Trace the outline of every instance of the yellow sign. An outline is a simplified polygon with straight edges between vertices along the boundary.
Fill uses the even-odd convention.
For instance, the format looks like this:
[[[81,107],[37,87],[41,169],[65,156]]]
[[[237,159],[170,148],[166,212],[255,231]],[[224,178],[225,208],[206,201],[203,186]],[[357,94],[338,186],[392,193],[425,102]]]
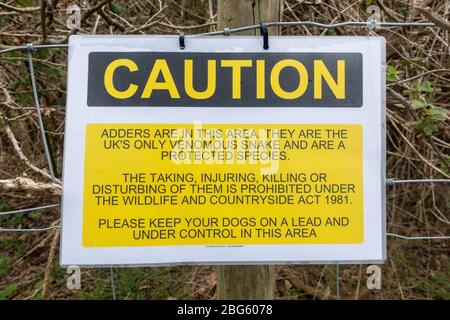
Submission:
[[[173,36],[111,37],[74,35],[69,38],[67,105],[63,175],[61,264],[87,266],[118,265],[341,263],[382,262],[386,257],[385,194],[385,42],[383,37],[273,37],[269,50],[262,50],[260,37],[192,37],[183,51]]]
[[[85,152],[83,230],[82,241],[84,247],[118,247],[141,246],[193,245],[305,244],[358,244],[364,241],[363,178],[362,144],[363,134],[361,125],[243,124],[87,124],[86,129],[86,147]]]

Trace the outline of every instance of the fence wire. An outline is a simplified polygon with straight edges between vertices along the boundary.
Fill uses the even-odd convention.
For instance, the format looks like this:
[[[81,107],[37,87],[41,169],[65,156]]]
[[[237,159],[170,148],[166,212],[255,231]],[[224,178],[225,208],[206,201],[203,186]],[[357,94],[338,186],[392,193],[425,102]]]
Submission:
[[[371,20],[367,21],[354,21],[327,24],[310,21],[278,22],[269,22],[264,24],[269,28],[276,27],[291,27],[296,26],[315,27],[325,29],[330,29],[348,27],[364,28],[369,31],[378,29],[402,27],[420,27],[424,28],[429,27],[437,27],[434,23],[430,22],[380,22],[376,20]],[[235,28],[225,28],[220,31],[218,31],[186,35],[186,38],[204,36],[214,36],[219,35],[228,36],[232,34],[246,31],[257,30],[261,28],[261,24],[257,25],[251,25]],[[39,49],[68,48],[68,44],[47,44],[37,45],[30,43],[25,45],[15,46],[0,50],[0,54],[16,51],[25,50],[31,51]]]

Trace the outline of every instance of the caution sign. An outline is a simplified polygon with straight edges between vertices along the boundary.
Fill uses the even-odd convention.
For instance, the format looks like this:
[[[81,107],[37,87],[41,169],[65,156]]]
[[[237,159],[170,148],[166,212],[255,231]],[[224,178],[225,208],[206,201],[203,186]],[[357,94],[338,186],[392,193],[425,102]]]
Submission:
[[[61,260],[62,265],[214,263],[227,264],[250,263],[310,263],[380,261],[385,259],[384,168],[384,38],[351,37],[321,38],[274,37],[269,50],[262,50],[260,39],[251,37],[195,38],[184,51],[177,48],[177,37],[105,37],[71,36],[69,46],[68,94],[64,168],[63,221]]]
[[[89,57],[88,94],[88,105],[93,107],[104,106],[184,106],[235,107],[238,100],[240,107],[362,107],[362,55],[357,53],[199,53],[195,55],[188,53],[123,52],[119,53],[92,52]]]

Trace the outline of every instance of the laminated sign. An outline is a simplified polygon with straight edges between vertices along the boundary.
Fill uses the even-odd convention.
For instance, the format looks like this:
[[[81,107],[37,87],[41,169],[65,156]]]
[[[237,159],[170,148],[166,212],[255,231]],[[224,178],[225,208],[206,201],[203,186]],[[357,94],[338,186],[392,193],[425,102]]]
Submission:
[[[67,107],[63,184],[63,211],[61,265],[105,265],[216,264],[379,262],[385,259],[385,43],[382,37],[269,37],[269,49],[264,50],[261,37],[193,37],[187,39],[185,48],[180,48],[178,36],[72,36],[69,41]]]

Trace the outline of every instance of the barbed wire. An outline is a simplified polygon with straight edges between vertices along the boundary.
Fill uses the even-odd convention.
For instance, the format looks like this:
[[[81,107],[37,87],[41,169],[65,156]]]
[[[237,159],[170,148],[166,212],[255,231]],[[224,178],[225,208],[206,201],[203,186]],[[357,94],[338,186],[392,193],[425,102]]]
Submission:
[[[449,183],[450,185],[450,179],[431,179],[433,178],[425,179],[408,179],[402,180],[390,178],[387,178],[385,181],[386,185],[405,184],[412,183],[410,184],[427,183]]]
[[[450,239],[450,236],[407,236],[398,234],[390,233],[386,233],[387,237],[388,236],[394,237],[406,240],[445,240]]]
[[[21,213],[30,212],[46,209],[51,208],[58,207],[61,205],[59,204],[48,204],[50,205],[46,205],[32,208],[18,209],[10,211],[0,212],[0,216],[3,216],[8,215]]]
[[[376,20],[371,20],[367,21],[352,21],[336,23],[327,24],[310,21],[277,22],[269,22],[264,24],[268,27],[299,26],[311,26],[320,28],[329,29],[345,27],[354,27],[365,28],[371,30],[379,28],[404,27],[437,27],[434,23],[430,22],[379,22]],[[192,35],[192,37],[201,36],[228,35],[235,33],[246,31],[256,30],[261,28],[261,24],[256,25],[251,25],[235,28],[225,28],[224,30],[197,34]]]
[[[32,44],[27,44],[28,49],[27,54],[30,78],[32,87],[33,97],[38,118],[39,129],[41,136],[45,153],[49,171],[50,173],[51,179],[54,183],[56,181],[53,166],[49,149],[43,121],[37,89],[36,84],[34,68],[33,63],[32,48]]]
[[[37,232],[48,231],[54,229],[60,228],[60,225],[50,225],[52,226],[41,228],[4,228],[0,227],[0,232]]]
[[[0,50],[0,54],[17,51],[24,50],[34,51],[40,49],[51,49],[64,48],[68,48],[68,44],[50,44],[36,45],[32,43],[29,43],[25,45],[16,46]]]
[[[432,22],[380,22],[376,20],[370,20],[368,21],[351,21],[327,24],[311,21],[276,22],[269,22],[264,24],[268,27],[281,27],[306,26],[316,27],[324,29],[330,29],[346,27],[367,28],[365,29],[372,30],[381,28],[410,27],[438,27]],[[257,25],[251,25],[235,28],[225,28],[219,31],[210,32],[187,35],[186,38],[202,36],[214,36],[219,35],[228,36],[232,34],[246,31],[257,30],[261,28],[261,24]],[[31,51],[39,49],[64,48],[68,48],[68,44],[49,44],[35,45],[30,43],[25,45],[16,46],[0,50],[0,54],[22,50],[27,50]]]

